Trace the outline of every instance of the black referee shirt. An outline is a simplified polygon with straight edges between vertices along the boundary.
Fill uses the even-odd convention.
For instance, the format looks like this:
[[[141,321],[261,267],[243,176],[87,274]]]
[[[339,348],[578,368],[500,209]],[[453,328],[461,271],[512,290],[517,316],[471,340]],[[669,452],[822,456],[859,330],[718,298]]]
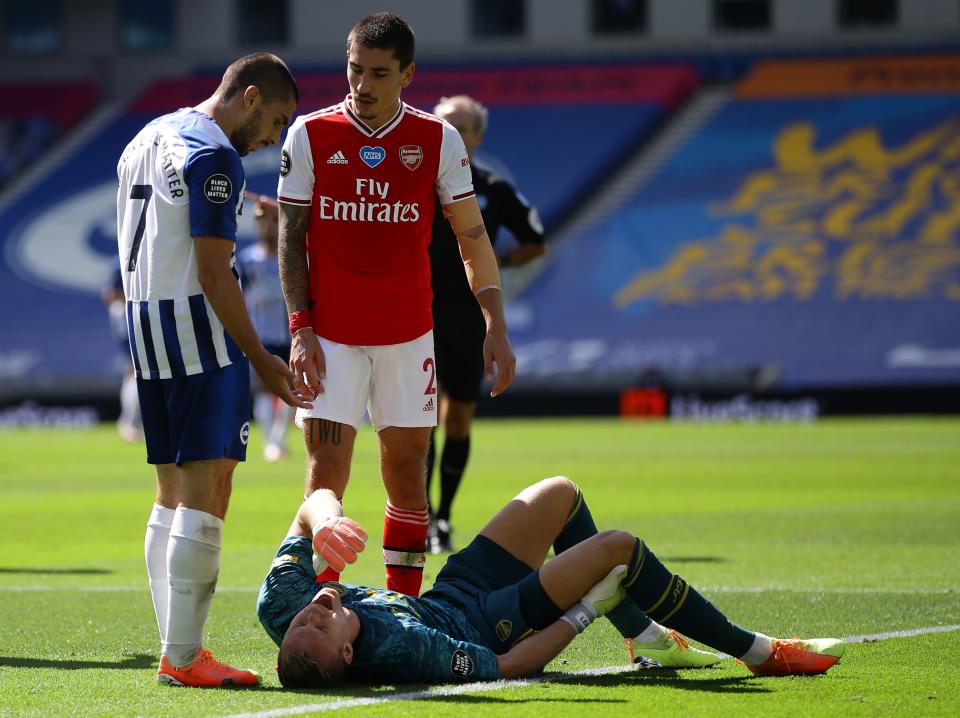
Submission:
[[[544,244],[543,228],[536,210],[510,183],[488,170],[471,163],[473,186],[491,244],[495,244],[500,226],[506,227],[522,243]],[[467,280],[457,240],[449,223],[443,215],[441,206],[438,200],[433,222],[431,243],[429,247],[434,302],[451,303],[475,303],[474,297]]]

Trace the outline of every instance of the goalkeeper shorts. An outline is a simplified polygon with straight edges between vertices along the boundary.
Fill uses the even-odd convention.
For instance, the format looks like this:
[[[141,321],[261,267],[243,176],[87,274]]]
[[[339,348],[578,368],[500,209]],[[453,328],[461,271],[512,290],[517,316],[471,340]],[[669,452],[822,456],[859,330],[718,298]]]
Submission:
[[[461,609],[496,654],[504,653],[520,640],[533,632],[520,610],[520,582],[533,574],[534,570],[493,541],[483,536],[477,536],[468,546],[450,557],[438,575],[433,588],[424,594],[423,598],[448,602]]]

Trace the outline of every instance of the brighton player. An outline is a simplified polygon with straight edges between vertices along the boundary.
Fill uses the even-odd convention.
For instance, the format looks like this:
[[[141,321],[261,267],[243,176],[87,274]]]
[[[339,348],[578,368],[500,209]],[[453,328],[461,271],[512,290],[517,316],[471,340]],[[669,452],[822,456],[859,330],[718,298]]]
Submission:
[[[148,462],[157,468],[156,500],[144,538],[147,570],[162,645],[158,681],[191,686],[252,685],[258,682],[256,674],[218,662],[202,645],[203,629],[217,581],[223,524],[235,465],[244,459],[249,428],[249,361],[267,386],[291,405],[310,406],[293,387],[294,378],[284,361],[267,352],[250,322],[233,264],[237,220],[245,182],[240,156],[275,143],[297,107],[298,88],[285,63],[271,54],[246,55],[229,66],[214,94],[195,107],[182,109],[149,122],[126,147],[118,163],[118,238],[131,351],[136,373]]]
[[[578,486],[565,477],[553,477],[527,488],[504,507],[465,549],[450,557],[431,590],[416,598],[374,588],[327,583],[318,592],[310,556],[315,553],[338,565],[353,561],[364,546],[364,529],[340,513],[340,505],[332,493],[318,490],[302,504],[259,592],[258,615],[269,636],[279,645],[278,674],[286,687],[324,687],[346,680],[433,683],[525,677],[538,672],[592,622],[618,604],[628,602],[643,609],[644,622],[635,638],[637,651],[663,667],[704,667],[718,663],[720,657],[689,645],[677,631],[739,659],[756,675],[770,676],[824,673],[841,658],[845,646],[839,639],[773,639],[734,624],[682,578],[666,569],[645,542],[625,531],[598,532]],[[551,546],[557,557],[543,563]]]
[[[290,339],[286,309],[280,284],[277,248],[278,212],[276,202],[265,196],[246,192],[247,199],[254,199],[254,215],[256,226],[257,242],[239,253],[237,262],[248,310],[254,327],[269,352],[289,362]],[[265,437],[263,452],[264,459],[269,463],[287,458],[286,433],[291,416],[290,407],[272,394],[257,378],[253,375],[253,417]]]
[[[491,394],[497,396],[511,384],[516,369],[501,302],[499,272],[472,186],[468,156],[460,136],[451,125],[401,102],[400,93],[414,79],[414,37],[411,28],[398,16],[384,12],[367,17],[352,28],[347,41],[347,77],[351,91],[341,103],[299,118],[289,132],[282,153],[278,197],[280,204],[280,274],[290,319],[292,370],[314,396],[314,409],[298,412],[307,451],[306,494],[325,487],[342,500],[347,486],[355,437],[366,408],[378,434],[382,476],[388,499],[384,518],[383,547],[388,587],[414,596],[419,592],[425,560],[428,517],[424,476],[425,458],[431,430],[436,425],[437,385],[433,345],[428,247],[436,195],[457,236],[469,286],[482,311],[487,331],[482,348],[486,373],[497,378]],[[321,578],[335,580],[338,574],[331,568]]]
[[[438,209],[434,216],[430,248],[435,348],[439,389],[439,419],[444,429],[444,441],[439,460],[440,490],[435,512],[431,517],[429,536],[431,553],[452,551],[450,520],[453,501],[466,467],[470,449],[470,430],[484,373],[481,349],[485,333],[485,323],[463,272],[459,246],[449,224]],[[484,106],[467,95],[442,98],[433,112],[457,129],[463,140],[470,162],[473,185],[488,234],[494,247],[501,225],[517,238],[517,246],[496,256],[500,267],[520,267],[545,253],[543,227],[537,211],[510,183],[473,161],[475,150],[481,145],[486,130],[488,113]],[[435,457],[434,433],[432,431],[426,465],[427,491],[429,496]]]

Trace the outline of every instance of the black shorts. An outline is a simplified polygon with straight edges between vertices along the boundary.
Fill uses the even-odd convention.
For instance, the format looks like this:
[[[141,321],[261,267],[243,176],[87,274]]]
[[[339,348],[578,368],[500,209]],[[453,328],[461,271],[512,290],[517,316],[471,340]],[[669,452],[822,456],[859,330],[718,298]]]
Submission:
[[[286,362],[289,363],[291,346],[289,342],[288,343],[282,344],[265,343],[265,347],[269,353],[278,356]]]
[[[452,399],[465,402],[476,402],[484,376],[484,367],[482,349],[486,333],[486,326],[478,304],[433,303],[434,331],[434,344],[439,386]]]

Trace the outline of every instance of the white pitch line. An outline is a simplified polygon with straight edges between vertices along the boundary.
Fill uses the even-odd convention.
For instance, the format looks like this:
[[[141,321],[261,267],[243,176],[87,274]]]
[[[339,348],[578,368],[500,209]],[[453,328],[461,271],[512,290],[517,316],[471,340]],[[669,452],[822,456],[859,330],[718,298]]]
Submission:
[[[866,635],[851,636],[843,638],[844,643],[860,643],[866,641],[880,641],[895,638],[916,637],[914,636],[933,634],[950,632],[960,630],[960,624],[955,624],[916,629],[911,629]]]
[[[138,592],[149,593],[149,588],[145,586],[115,585],[91,585],[73,586],[69,585],[59,586],[33,585],[0,586],[0,593],[61,592],[75,592],[79,593],[86,592],[100,593],[121,592]],[[216,587],[216,593],[257,593],[260,588],[242,587]]]
[[[315,712],[324,712],[393,702],[435,698],[522,688],[547,681],[562,682],[584,676],[604,676],[631,672],[637,669],[632,665],[615,666],[564,673],[552,673],[529,679],[507,680],[456,685],[379,697],[345,699],[328,702],[294,706],[250,713],[232,714],[224,718],[277,718]],[[848,636],[842,639],[845,643],[858,643],[949,632],[960,630],[960,624],[885,632],[867,635]]]
[[[960,588],[947,587],[933,588],[890,588],[868,587],[806,587],[800,588],[782,585],[769,585],[765,586],[749,586],[743,587],[729,586],[696,588],[703,594],[718,593],[744,594],[769,592],[815,594],[905,594],[909,595],[918,594],[960,594]]]
[[[930,594],[943,595],[956,594],[960,597],[960,588],[945,587],[931,588],[888,588],[866,587],[812,587],[800,588],[778,585],[744,586],[697,587],[702,594],[757,594],[771,592],[810,594],[898,594],[909,595]],[[18,585],[0,586],[0,593],[56,592],[148,592],[147,586],[121,585],[71,585],[53,586],[37,584],[38,585]],[[257,593],[260,587],[217,586],[217,593]]]
[[[632,664],[624,666],[616,666],[565,673],[551,673],[533,678],[495,681],[439,687],[434,689],[395,694],[388,696],[337,700],[332,702],[302,705],[251,713],[232,714],[226,718],[270,718],[367,706],[391,702],[446,697],[478,692],[487,692],[521,688],[547,681],[561,682],[584,676],[603,676],[630,672],[636,670]]]

